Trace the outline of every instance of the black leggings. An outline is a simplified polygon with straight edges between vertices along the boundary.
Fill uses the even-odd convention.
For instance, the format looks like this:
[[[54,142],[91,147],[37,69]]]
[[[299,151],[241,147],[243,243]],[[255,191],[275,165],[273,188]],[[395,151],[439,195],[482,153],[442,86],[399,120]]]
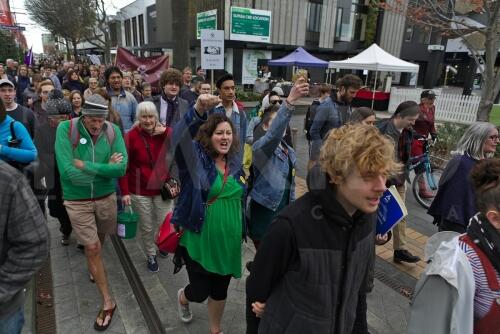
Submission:
[[[181,246],[180,246],[178,250],[184,260],[189,279],[189,284],[185,287],[184,292],[186,299],[191,302],[201,303],[209,297],[214,300],[219,301],[226,300],[228,288],[232,275],[221,275],[207,271],[197,262],[190,257],[186,248]]]
[[[188,268],[189,284],[184,288],[184,293],[187,300],[191,302],[201,303],[209,297],[214,300],[219,301],[225,300],[227,296],[228,287],[231,279],[231,275],[227,275],[223,276],[215,273],[203,273],[195,271],[190,271]]]

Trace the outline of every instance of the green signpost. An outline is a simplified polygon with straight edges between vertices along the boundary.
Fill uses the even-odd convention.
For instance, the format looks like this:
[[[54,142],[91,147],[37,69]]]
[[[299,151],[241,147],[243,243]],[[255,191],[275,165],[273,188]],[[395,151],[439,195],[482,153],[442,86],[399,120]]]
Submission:
[[[197,13],[197,21],[196,27],[197,35],[197,39],[201,39],[201,30],[204,29],[216,30],[217,28],[217,10],[215,9],[203,12]]]
[[[230,39],[234,40],[260,42],[270,43],[271,23],[271,11],[253,9],[249,8],[231,7],[231,24]]]

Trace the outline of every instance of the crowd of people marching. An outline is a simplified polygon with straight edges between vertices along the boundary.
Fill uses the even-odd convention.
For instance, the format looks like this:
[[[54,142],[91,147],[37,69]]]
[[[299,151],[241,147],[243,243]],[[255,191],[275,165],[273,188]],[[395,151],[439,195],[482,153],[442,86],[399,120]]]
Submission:
[[[167,68],[161,75],[158,88],[150,86],[137,71],[123,72],[118,67],[70,62],[42,61],[36,66],[19,65],[11,59],[0,65],[0,230],[2,237],[0,259],[0,333],[19,333],[23,324],[23,287],[46,260],[49,250],[46,214],[60,221],[61,245],[68,246],[74,238],[85,255],[90,278],[102,296],[102,306],[93,326],[99,332],[108,328],[118,306],[109,290],[101,248],[107,235],[116,234],[118,213],[131,208],[138,216],[145,265],[152,274],[160,270],[157,256],[169,256],[158,249],[154,238],[166,215],[179,232],[179,243],[172,257],[176,272],[185,266],[189,280],[176,296],[181,322],[193,322],[190,304],[207,302],[210,333],[222,333],[221,324],[230,280],[241,278],[243,269],[251,272],[246,282],[246,333],[368,333],[366,297],[373,287],[375,247],[393,238],[394,262],[416,263],[421,259],[408,251],[405,219],[386,235],[375,235],[376,216],[380,198],[388,186],[394,185],[404,201],[409,173],[408,160],[423,153],[421,138],[434,142],[439,137],[435,122],[435,91],[423,90],[420,103],[409,101],[401,103],[390,118],[379,120],[370,108],[351,108],[352,101],[362,81],[350,73],[337,81],[335,89],[326,83],[319,86],[320,97],[309,107],[304,126],[310,145],[307,182],[308,192],[297,200],[295,190],[297,159],[289,124],[298,100],[310,94],[307,73],[299,70],[287,97],[279,87],[265,93],[256,109],[247,114],[236,96],[235,80],[230,73],[220,77],[213,88],[201,70]],[[500,333],[500,160],[493,158],[498,142],[498,129],[488,122],[476,122],[466,130],[443,174],[437,195],[430,192],[423,180],[419,186],[420,197],[435,198],[429,211],[441,232],[431,238],[425,254],[428,267],[416,287],[408,330],[412,333]],[[249,238],[257,251],[253,261],[242,264],[242,243]]]

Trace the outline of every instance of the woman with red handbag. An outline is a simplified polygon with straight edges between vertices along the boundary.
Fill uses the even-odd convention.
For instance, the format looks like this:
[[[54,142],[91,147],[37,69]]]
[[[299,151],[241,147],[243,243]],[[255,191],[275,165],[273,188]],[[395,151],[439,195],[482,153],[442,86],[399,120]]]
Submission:
[[[201,94],[195,105],[174,128],[175,159],[179,170],[179,175],[182,188],[171,222],[184,230],[174,257],[177,271],[185,263],[190,283],[178,291],[178,308],[181,321],[186,323],[192,321],[192,314],[189,306],[190,302],[202,303],[208,298],[208,314],[211,333],[221,333],[220,326],[227,296],[227,292],[231,277],[241,278],[241,249],[243,230],[243,199],[245,188],[245,180],[240,157],[237,152],[238,146],[238,136],[230,119],[224,114],[215,114],[208,117],[206,112],[221,102],[218,97],[207,94]]]
[[[120,179],[119,183],[122,194],[122,201],[124,205],[130,205],[138,215],[143,247],[147,257],[147,266],[150,272],[158,272],[159,268],[156,256],[157,249],[154,240],[154,236],[158,226],[173,207],[173,198],[178,195],[178,186],[170,188],[168,183],[171,179],[170,170],[167,166],[170,162],[168,158],[169,143],[172,132],[171,128],[162,126],[158,121],[158,113],[155,106],[152,102],[142,102],[137,106],[136,118],[138,122],[125,136],[125,142],[129,159],[126,175]]]

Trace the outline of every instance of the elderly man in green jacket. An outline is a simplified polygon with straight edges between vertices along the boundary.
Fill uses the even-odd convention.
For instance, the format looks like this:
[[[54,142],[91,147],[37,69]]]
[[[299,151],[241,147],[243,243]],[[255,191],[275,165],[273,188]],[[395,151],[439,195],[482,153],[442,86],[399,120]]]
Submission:
[[[72,224],[73,230],[80,244],[84,245],[89,270],[103,298],[103,306],[97,317],[94,328],[101,331],[106,329],[110,325],[116,306],[109,292],[107,280],[101,255],[101,246],[106,234],[116,234],[117,206],[115,187],[115,179],[124,175],[126,171],[127,161],[127,156],[125,144],[119,128],[106,120],[108,112],[107,101],[97,94],[88,98],[82,110],[82,116],[60,123],[57,129],[55,147],[56,159],[60,174],[64,203]]]

